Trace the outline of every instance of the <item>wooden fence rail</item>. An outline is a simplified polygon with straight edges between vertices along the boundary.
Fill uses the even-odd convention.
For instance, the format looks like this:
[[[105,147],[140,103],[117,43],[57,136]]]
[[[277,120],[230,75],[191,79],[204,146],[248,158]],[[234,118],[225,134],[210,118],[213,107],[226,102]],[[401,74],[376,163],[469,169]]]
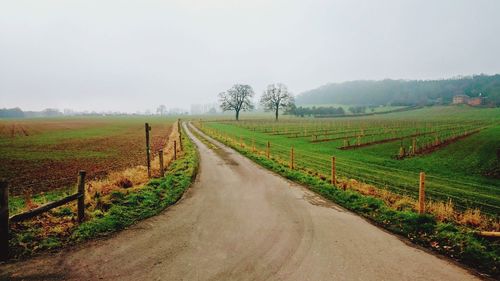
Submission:
[[[68,196],[56,201],[48,203],[37,208],[21,213],[9,217],[8,200],[8,185],[6,181],[0,181],[0,260],[4,260],[8,259],[9,253],[8,240],[9,242],[9,224],[12,222],[20,222],[32,218],[50,210],[59,207],[72,201],[77,200],[77,216],[78,222],[83,222],[85,214],[85,181],[86,171],[80,171],[78,177],[78,184],[77,193]]]
[[[61,206],[75,200],[79,199],[82,196],[76,192],[75,194],[73,194],[56,201],[48,203],[37,208],[21,213],[11,216],[9,219],[10,222],[19,222],[30,219],[41,214],[50,210]]]
[[[80,223],[84,221],[85,215],[85,181],[86,171],[80,171],[78,176],[77,193],[68,196],[56,201],[48,203],[37,208],[21,213],[9,217],[8,199],[8,183],[5,181],[0,179],[0,261],[7,260],[9,256],[9,249],[8,245],[9,239],[9,224],[12,222],[20,222],[32,218],[50,210],[56,208],[73,201],[77,200],[77,221]],[[148,173],[148,177],[151,177],[151,163],[150,136],[151,126],[147,123],[145,123],[146,149],[146,157]],[[174,141],[174,160],[177,160],[177,144],[182,152],[182,133],[180,125],[180,118],[177,122],[177,127],[179,134],[179,139]],[[163,158],[163,150],[160,150],[159,160],[160,162],[160,172],[162,176],[165,172]]]

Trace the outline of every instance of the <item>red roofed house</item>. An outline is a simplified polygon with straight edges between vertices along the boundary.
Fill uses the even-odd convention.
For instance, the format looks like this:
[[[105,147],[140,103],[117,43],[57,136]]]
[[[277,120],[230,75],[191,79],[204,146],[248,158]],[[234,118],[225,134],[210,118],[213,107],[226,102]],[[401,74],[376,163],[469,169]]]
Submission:
[[[481,96],[477,97],[473,97],[469,99],[468,104],[471,106],[479,106],[484,104],[484,98]]]
[[[467,104],[469,101],[469,96],[467,95],[455,95],[453,98],[453,104]]]

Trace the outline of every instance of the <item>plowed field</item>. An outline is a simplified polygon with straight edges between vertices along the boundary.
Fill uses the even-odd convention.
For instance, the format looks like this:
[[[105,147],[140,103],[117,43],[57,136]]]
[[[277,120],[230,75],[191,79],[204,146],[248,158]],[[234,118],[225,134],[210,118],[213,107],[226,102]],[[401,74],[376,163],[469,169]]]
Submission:
[[[157,117],[87,117],[83,118],[69,118],[14,120],[0,121],[0,177],[8,180],[11,194],[22,194],[26,192],[33,194],[54,189],[68,187],[75,184],[78,170],[86,170],[89,178],[96,178],[101,177],[114,170],[118,170],[138,165],[145,164],[145,134],[144,123],[149,122],[152,127],[151,134],[151,151],[154,153],[165,144],[174,120]]]

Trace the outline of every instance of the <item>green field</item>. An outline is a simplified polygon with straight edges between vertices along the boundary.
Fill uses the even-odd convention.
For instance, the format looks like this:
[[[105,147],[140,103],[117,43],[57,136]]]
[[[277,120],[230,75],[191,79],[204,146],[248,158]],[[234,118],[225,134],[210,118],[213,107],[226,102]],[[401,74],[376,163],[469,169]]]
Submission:
[[[271,144],[270,156],[282,161],[289,161],[291,146],[294,148],[296,167],[310,173],[318,173],[322,178],[330,179],[331,157],[336,156],[337,176],[346,179],[354,179],[396,192],[416,198],[418,194],[419,173],[423,171],[426,175],[426,194],[431,200],[444,201],[451,200],[458,209],[480,208],[483,213],[497,217],[500,213],[500,189],[498,149],[500,149],[500,108],[480,109],[468,107],[449,107],[428,107],[416,110],[368,117],[320,119],[302,118],[285,118],[275,123],[271,118],[259,120],[252,118],[238,122],[230,121],[208,121],[203,123],[204,128],[220,136],[241,139],[248,148],[254,146],[260,151],[265,151],[268,140]],[[397,159],[402,147],[405,151],[405,157]],[[414,146],[416,153],[411,153]],[[348,143],[350,148],[344,149]]]

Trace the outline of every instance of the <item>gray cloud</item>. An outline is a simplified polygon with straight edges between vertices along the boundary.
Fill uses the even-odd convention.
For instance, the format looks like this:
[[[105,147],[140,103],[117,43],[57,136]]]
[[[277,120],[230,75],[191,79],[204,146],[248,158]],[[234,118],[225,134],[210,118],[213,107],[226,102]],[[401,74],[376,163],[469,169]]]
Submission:
[[[329,82],[363,79],[380,79],[389,78],[420,79],[443,78],[463,74],[500,72],[500,18],[496,15],[500,8],[499,1],[293,1],[89,1],[5,1],[0,1],[0,107],[20,106],[25,109],[41,109],[47,107],[71,108],[79,110],[115,110],[132,112],[155,107],[159,104],[188,108],[191,103],[214,102],[218,92],[225,90],[235,83],[249,83],[259,95],[268,83],[283,82],[296,94]]]

